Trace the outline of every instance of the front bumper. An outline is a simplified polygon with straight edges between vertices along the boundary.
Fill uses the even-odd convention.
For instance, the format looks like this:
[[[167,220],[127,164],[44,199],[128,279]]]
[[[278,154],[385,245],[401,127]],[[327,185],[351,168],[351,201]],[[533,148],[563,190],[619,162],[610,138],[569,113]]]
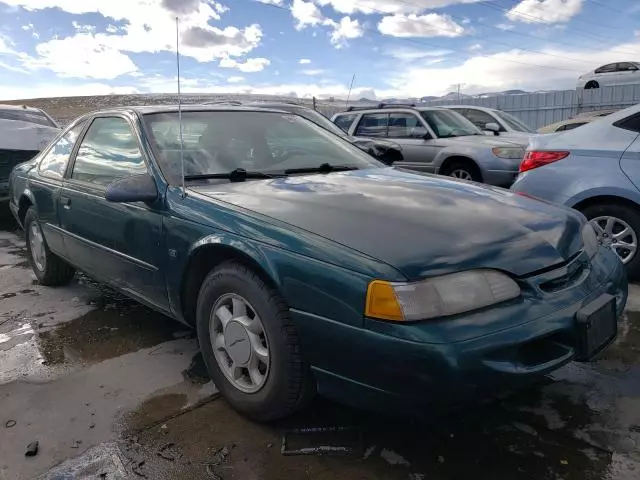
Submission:
[[[483,174],[483,179],[484,183],[501,187],[505,188],[509,188],[514,182],[518,174],[518,170],[486,170]]]
[[[396,324],[367,319],[363,330],[335,322],[321,322],[300,312],[294,312],[305,354],[312,365],[320,393],[340,401],[376,409],[423,407],[428,403],[456,403],[470,399],[478,401],[538,380],[572,360],[575,355],[575,320],[577,312],[605,293],[616,297],[616,315],[621,315],[627,300],[627,282],[623,267],[614,254],[602,249],[598,263],[594,264],[584,285],[551,295],[544,305],[508,306],[488,309],[437,324],[428,321],[411,324]],[[546,273],[530,281],[546,281]],[[503,315],[507,321],[500,324],[494,319]],[[547,309],[545,314],[537,315],[543,307]],[[432,332],[439,329],[438,336]]]

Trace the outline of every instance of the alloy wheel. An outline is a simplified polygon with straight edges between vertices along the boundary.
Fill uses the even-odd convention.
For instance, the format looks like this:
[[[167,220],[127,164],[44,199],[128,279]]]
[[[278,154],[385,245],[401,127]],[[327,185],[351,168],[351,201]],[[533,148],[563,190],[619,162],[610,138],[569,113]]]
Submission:
[[[216,361],[228,381],[237,389],[246,393],[255,393],[263,387],[269,374],[270,358],[269,348],[263,325],[256,311],[250,303],[240,295],[234,294],[225,294],[218,298],[212,309],[209,322],[210,339]]]
[[[456,178],[464,180],[473,180],[472,176],[470,172],[464,169],[456,169],[452,171],[451,171],[449,175]]]
[[[42,272],[46,269],[46,253],[44,241],[41,230],[37,222],[33,221],[30,226],[29,244],[30,248],[30,252],[34,263],[37,269]]]
[[[596,233],[601,244],[610,248],[615,252],[624,264],[629,263],[635,255],[638,247],[637,236],[635,232],[628,223],[618,218],[610,216],[601,216],[589,220]]]

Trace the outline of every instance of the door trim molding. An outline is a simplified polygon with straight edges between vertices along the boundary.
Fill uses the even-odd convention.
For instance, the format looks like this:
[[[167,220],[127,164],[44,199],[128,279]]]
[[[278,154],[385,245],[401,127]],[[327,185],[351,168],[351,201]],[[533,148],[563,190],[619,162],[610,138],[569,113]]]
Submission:
[[[68,231],[55,225],[47,223],[47,226],[59,232],[64,235],[71,237],[88,245],[94,248],[97,248],[105,251],[110,254],[121,258],[129,262],[137,265],[147,270],[154,272],[159,271],[159,268],[146,262],[130,256],[118,251],[104,246],[75,234]]]

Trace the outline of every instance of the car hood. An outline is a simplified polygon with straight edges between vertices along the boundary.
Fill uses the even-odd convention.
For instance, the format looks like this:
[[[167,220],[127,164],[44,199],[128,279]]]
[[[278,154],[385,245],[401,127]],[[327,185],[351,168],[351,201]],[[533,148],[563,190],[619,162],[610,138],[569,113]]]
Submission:
[[[262,214],[314,233],[389,264],[411,279],[475,268],[496,268],[520,276],[564,262],[582,248],[580,231],[583,221],[580,215],[571,210],[541,202],[501,189],[393,168],[378,168],[354,171],[192,187],[197,192],[211,198]]]
[[[477,135],[469,135],[467,136],[463,136],[447,138],[442,138],[438,139],[438,143],[449,146],[461,145],[468,146],[484,146],[493,148],[496,147],[519,147],[524,148],[528,142],[528,138],[524,139],[510,138],[504,138],[501,136]]]

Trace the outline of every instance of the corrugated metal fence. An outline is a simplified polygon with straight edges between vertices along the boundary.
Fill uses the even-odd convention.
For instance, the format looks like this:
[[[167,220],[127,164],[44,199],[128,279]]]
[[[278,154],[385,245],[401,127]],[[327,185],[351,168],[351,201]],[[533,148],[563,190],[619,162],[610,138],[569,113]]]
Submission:
[[[570,118],[579,113],[596,110],[625,108],[640,103],[640,84],[632,85],[605,87],[587,90],[582,89],[522,94],[473,97],[463,97],[461,101],[443,100],[434,100],[422,103],[419,105],[432,106],[463,104],[495,108],[510,113],[535,129],[552,123]],[[317,109],[329,117],[340,111],[344,111],[344,107],[328,104],[318,104]]]

